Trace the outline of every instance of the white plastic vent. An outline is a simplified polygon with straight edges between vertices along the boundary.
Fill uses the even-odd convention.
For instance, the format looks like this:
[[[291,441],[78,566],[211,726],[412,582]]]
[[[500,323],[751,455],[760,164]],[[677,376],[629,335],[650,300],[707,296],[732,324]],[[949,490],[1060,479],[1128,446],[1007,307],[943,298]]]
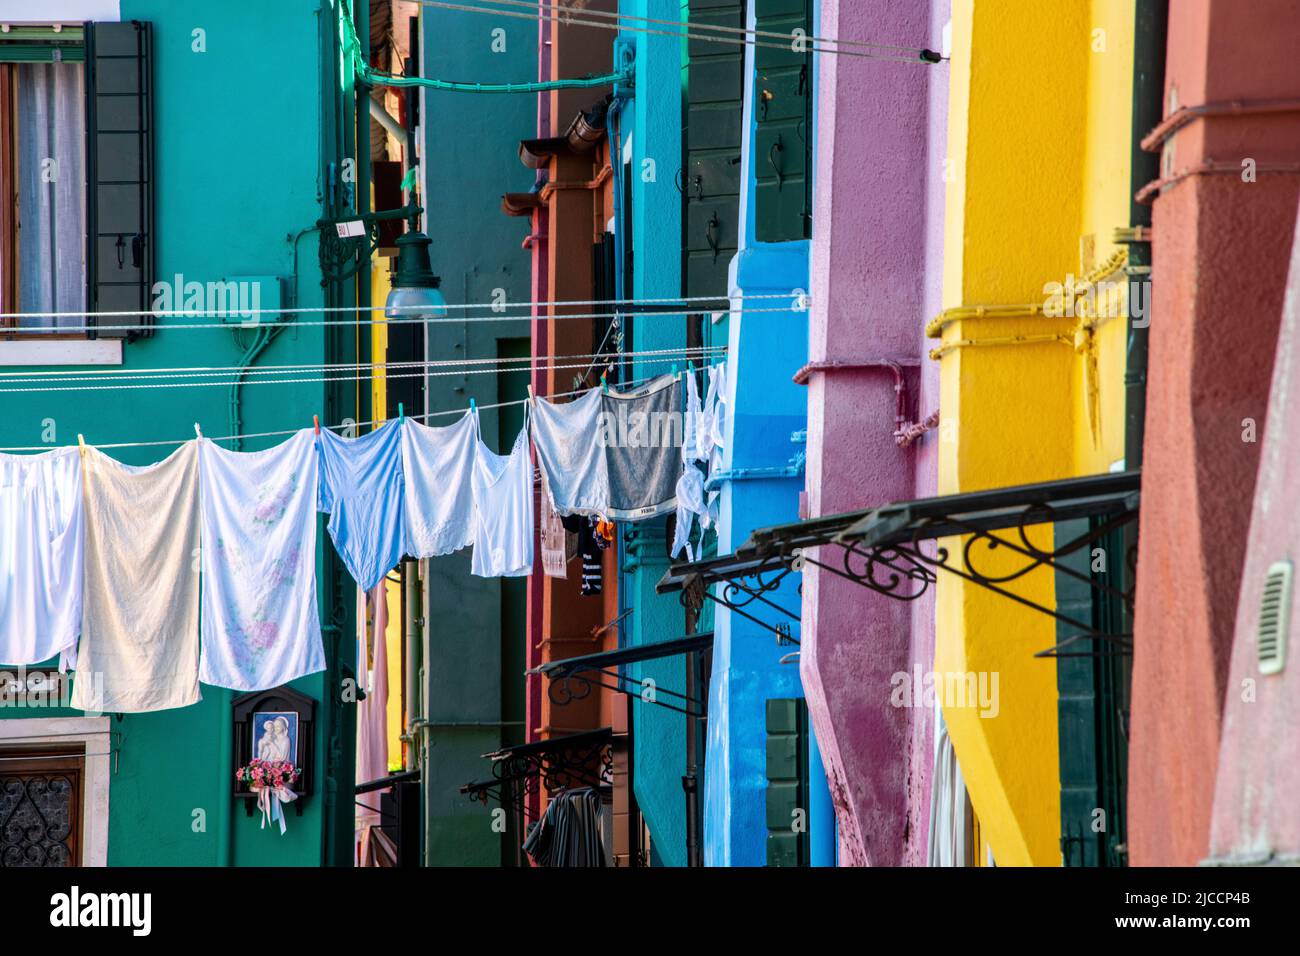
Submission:
[[[1293,566],[1289,560],[1272,563],[1268,570],[1262,594],[1257,632],[1257,658],[1259,673],[1267,675],[1276,674],[1282,671],[1285,665],[1286,648],[1289,634]]]

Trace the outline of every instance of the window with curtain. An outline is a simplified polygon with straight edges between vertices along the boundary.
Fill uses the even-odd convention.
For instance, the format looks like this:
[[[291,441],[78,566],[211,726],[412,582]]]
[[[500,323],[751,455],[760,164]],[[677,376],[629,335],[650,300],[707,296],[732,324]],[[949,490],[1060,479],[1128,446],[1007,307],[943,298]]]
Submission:
[[[85,234],[86,221],[84,68],[80,62],[22,62],[0,64],[0,161],[6,193],[0,231],[0,312],[28,314],[15,318],[0,319],[0,324],[24,333],[57,333],[62,329],[78,329],[86,323],[81,315],[43,316],[38,313],[85,311],[86,305]]]

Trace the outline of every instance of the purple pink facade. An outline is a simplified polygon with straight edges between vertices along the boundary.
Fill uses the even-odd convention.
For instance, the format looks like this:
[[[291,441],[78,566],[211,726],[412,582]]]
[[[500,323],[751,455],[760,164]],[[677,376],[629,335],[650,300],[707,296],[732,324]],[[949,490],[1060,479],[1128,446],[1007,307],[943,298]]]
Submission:
[[[936,493],[938,432],[931,430],[904,446],[894,436],[900,425],[926,419],[938,409],[938,365],[925,360],[925,321],[940,310],[948,72],[857,57],[819,57],[808,365],[797,378],[808,386],[808,451],[806,517],[818,517]],[[891,706],[891,675],[931,668],[935,625],[932,593],[912,603],[881,595],[807,564],[804,570],[801,675],[836,809],[840,865],[922,865],[926,862],[934,716],[929,709]],[[939,49],[949,13],[947,0],[869,5],[829,0],[820,5],[819,35],[868,36]]]

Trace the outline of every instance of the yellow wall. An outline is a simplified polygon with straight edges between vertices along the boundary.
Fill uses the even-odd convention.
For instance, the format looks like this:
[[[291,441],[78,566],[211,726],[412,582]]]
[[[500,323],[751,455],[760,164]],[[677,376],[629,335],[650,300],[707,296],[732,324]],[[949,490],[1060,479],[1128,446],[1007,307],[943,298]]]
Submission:
[[[1127,224],[1129,97],[1133,0],[1099,0],[1091,5],[1065,0],[1029,4],[1012,0],[954,0],[945,239],[944,314],[932,324],[941,362],[940,492],[952,493],[1050,480],[1104,471],[1123,451],[1123,321],[1115,320],[1081,332],[1078,318],[1043,315],[1044,284],[1083,274],[1081,252],[1091,246],[1090,269],[1112,253],[1111,230]],[[947,573],[939,580],[935,670],[997,674],[999,696],[997,717],[981,717],[977,708],[945,706],[945,717],[982,831],[998,865],[1059,865],[1059,780],[1055,662],[1032,655],[1057,642],[1053,619]],[[1041,567],[1006,588],[1048,607],[1054,606],[1054,575]],[[986,574],[1012,571],[1018,562],[977,550],[977,567]],[[1092,53],[1094,27],[1105,29],[1106,53]],[[1042,527],[1034,540],[1037,547],[1051,548],[1051,528]],[[1090,394],[1097,395],[1097,441],[1088,409]],[[974,306],[1002,307],[992,315],[972,315]],[[955,556],[962,542],[943,542]]]
[[[389,770],[403,770],[401,735],[404,723],[402,663],[404,651],[402,634],[401,597],[400,585],[387,580],[385,584],[389,617],[386,632],[386,647],[389,692],[387,714]],[[372,262],[371,279],[372,305],[382,306],[386,301],[390,286],[389,260],[377,256]],[[371,381],[373,418],[377,421],[386,420],[388,416],[386,405],[386,377],[384,369],[374,369]],[[374,362],[381,363],[386,360],[388,335],[386,326],[382,321],[371,324],[371,353]]]

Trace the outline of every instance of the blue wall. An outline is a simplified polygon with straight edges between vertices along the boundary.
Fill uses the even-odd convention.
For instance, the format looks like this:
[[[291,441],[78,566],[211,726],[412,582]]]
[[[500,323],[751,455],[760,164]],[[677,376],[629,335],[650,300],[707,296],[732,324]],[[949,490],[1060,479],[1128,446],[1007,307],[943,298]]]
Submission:
[[[782,307],[790,301],[737,298],[728,329],[728,440],[722,467],[718,553],[732,553],[756,527],[798,520],[798,496],[804,485],[803,472],[781,477],[751,477],[750,470],[786,469],[804,449],[792,436],[806,430],[806,390],[791,379],[807,359],[807,312],[746,311]],[[720,606],[716,612],[703,808],[706,866],[760,866],[766,864],[766,700],[803,696],[796,662],[778,663],[798,646],[778,643],[776,634]],[[759,243],[755,239],[756,168],[752,145],[755,139],[753,46],[746,49],[745,118],[742,152],[745,172],[741,205],[741,247],[730,266],[730,294],[734,297],[790,294],[809,287],[810,242]],[[825,846],[827,787],[820,760],[812,746],[810,829],[813,845]],[[770,599],[797,615],[801,609],[797,574],[790,574]],[[754,613],[772,625],[789,622],[793,639],[799,640],[799,624],[771,608]],[[747,26],[755,27],[751,4]],[[817,852],[817,862],[824,863],[825,853]]]

